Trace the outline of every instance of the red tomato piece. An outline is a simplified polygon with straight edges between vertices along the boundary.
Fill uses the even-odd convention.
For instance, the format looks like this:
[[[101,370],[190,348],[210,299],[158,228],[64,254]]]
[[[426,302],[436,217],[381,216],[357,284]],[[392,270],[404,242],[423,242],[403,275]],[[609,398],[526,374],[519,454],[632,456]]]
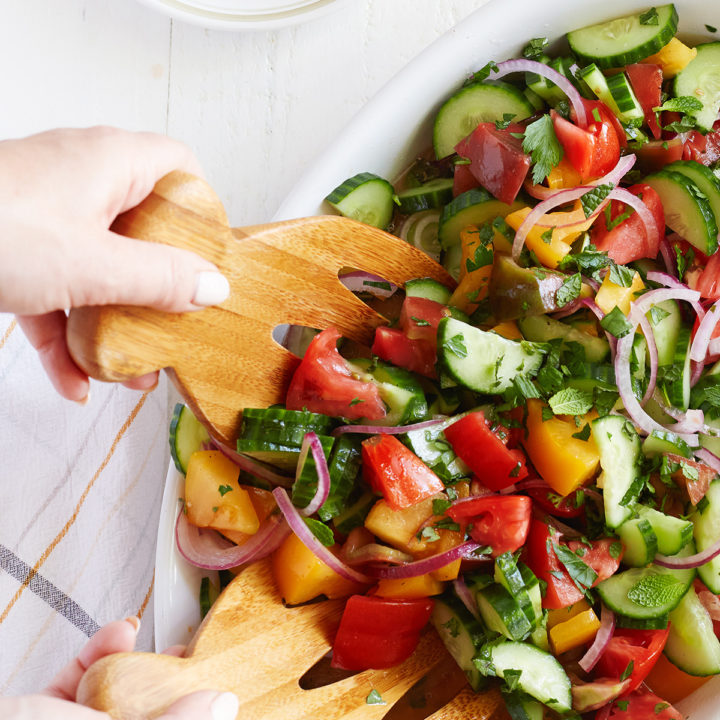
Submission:
[[[354,378],[345,360],[339,353],[336,346],[340,333],[334,328],[328,328],[314,337],[291,380],[286,399],[286,407],[290,410],[301,410],[305,408],[313,412],[353,419],[380,419],[386,415],[385,406],[380,397],[377,385]]]
[[[530,156],[523,152],[521,139],[513,137],[512,133],[523,133],[525,128],[518,124],[511,124],[505,129],[497,129],[494,123],[480,123],[474,131],[456,146],[456,152],[462,157],[470,160],[470,170],[479,183],[503,203],[510,204],[515,200],[529,169],[531,161]]]
[[[587,129],[583,129],[563,118],[556,111],[551,111],[554,128],[565,155],[584,180],[601,177],[614,168],[620,158],[620,145],[617,134],[612,124],[607,121],[589,123]]]
[[[720,299],[720,252],[709,258],[707,264],[698,277],[696,282],[695,289],[700,292],[701,297],[714,300]]]
[[[472,522],[470,536],[478,543],[491,546],[493,558],[506,552],[514,552],[525,544],[527,539],[531,520],[532,502],[528,497],[516,495],[499,496],[495,495],[487,495],[465,500],[449,508],[447,514],[458,523]]]
[[[411,506],[444,490],[444,485],[434,472],[394,436],[383,434],[378,434],[362,442],[363,476],[374,491],[381,493],[390,507],[397,510]]]
[[[697,505],[707,492],[710,482],[718,475],[715,471],[707,465],[703,463],[687,459],[675,454],[670,453],[666,453],[666,456],[671,462],[680,464],[680,469],[673,473],[672,477],[674,481],[678,486],[686,489],[689,500],[693,505]],[[683,471],[683,467],[689,467],[697,472],[697,479],[690,477]]]
[[[609,256],[618,264],[625,264],[640,258],[655,258],[658,253],[660,238],[664,233],[665,219],[661,200],[658,195],[648,184],[637,184],[627,188],[633,195],[642,196],[642,200],[654,217],[658,233],[649,239],[644,224],[637,213],[633,212],[628,218],[612,229],[608,231],[605,216],[602,214],[598,217],[591,228],[591,238],[598,250],[607,251]],[[624,203],[612,200],[610,216],[613,220],[627,209]]]
[[[383,360],[430,378],[436,378],[435,364],[436,360],[436,352],[435,343],[422,340],[411,340],[398,328],[377,327],[375,337],[372,348],[372,352]]]
[[[520,450],[506,448],[507,431],[502,428],[495,432],[487,422],[482,411],[476,411],[466,415],[449,426],[444,432],[446,438],[456,453],[471,469],[483,485],[495,491],[505,488],[528,476],[525,454]]]
[[[627,140],[624,129],[619,119],[605,103],[599,100],[595,100],[583,99],[583,103],[590,122],[597,122],[595,110],[599,114],[601,122],[605,122],[612,126],[615,131],[620,147],[627,147]],[[571,119],[577,124],[577,120],[573,108],[571,111]]]
[[[684,716],[677,711],[668,703],[664,702],[662,698],[647,691],[635,691],[616,700],[609,706],[599,711],[596,716],[596,720],[684,720]]]
[[[683,141],[677,137],[669,140],[659,140],[647,142],[640,146],[637,150],[638,161],[641,168],[645,173],[650,173],[658,171],[668,164],[681,160],[683,156],[684,148]]]
[[[720,121],[716,121],[713,127],[713,131],[705,135],[697,131],[692,131],[688,136],[684,145],[683,160],[694,160],[705,165],[711,165],[720,160]]]
[[[628,667],[629,663],[633,662],[633,668],[629,677],[631,681],[628,692],[636,690],[645,679],[659,658],[666,643],[669,631],[669,627],[663,630],[642,630],[617,628],[596,666],[596,673],[597,677],[620,678]]]
[[[614,557],[610,547],[621,545],[617,539],[611,538],[602,538],[597,540],[592,541],[590,547],[583,543],[574,540],[567,542],[568,548],[573,552],[581,556],[583,561],[597,573],[598,577],[593,586],[613,575],[618,570],[624,552],[624,548],[620,549],[618,553],[614,553],[618,556]],[[583,549],[578,552],[581,547]]]
[[[384,669],[400,664],[412,654],[417,646],[421,629],[427,624],[434,604],[431,599],[401,600],[387,599],[374,596],[353,595],[347,601],[333,647],[332,667],[349,670]]]
[[[652,108],[661,106],[661,89],[663,78],[662,70],[659,65],[646,63],[637,63],[626,66],[625,70],[633,90],[643,110],[646,123],[655,139],[659,139],[661,135],[661,130],[658,124],[656,114]]]
[[[548,514],[558,517],[571,518],[578,517],[584,514],[584,505],[577,503],[577,490],[564,497],[559,496],[553,489],[545,484],[545,487],[529,487],[522,490],[531,498],[535,504]]]
[[[399,327],[410,340],[425,340],[436,345],[437,328],[441,319],[450,314],[447,306],[429,299],[420,297],[406,297],[403,303],[399,320]]]
[[[453,196],[455,197],[471,189],[479,187],[479,182],[470,169],[470,166],[466,164],[459,164],[454,166],[453,185]]]

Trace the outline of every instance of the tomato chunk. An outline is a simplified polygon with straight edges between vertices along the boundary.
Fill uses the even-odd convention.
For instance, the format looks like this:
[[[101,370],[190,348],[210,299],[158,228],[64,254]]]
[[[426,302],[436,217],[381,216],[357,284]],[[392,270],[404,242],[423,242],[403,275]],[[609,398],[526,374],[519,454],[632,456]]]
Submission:
[[[371,351],[382,359],[395,365],[412,371],[430,378],[436,378],[435,364],[436,360],[436,351],[435,342],[424,340],[411,340],[398,328],[377,327],[375,336]]]
[[[704,135],[697,131],[690,132],[684,144],[683,160],[694,160],[704,165],[709,166],[720,160],[720,120],[714,123],[712,132]]]
[[[684,720],[684,716],[676,710],[668,703],[664,702],[662,698],[647,691],[636,691],[618,699],[608,708],[598,711],[595,720]]]
[[[445,305],[426,298],[418,297],[406,297],[403,303],[399,320],[399,326],[410,340],[425,340],[436,344],[437,328],[441,319],[449,314],[449,310]]]
[[[508,487],[528,475],[525,456],[521,450],[506,447],[508,435],[504,428],[495,433],[486,420],[483,411],[474,411],[452,424],[443,432],[458,456],[469,466],[485,486],[495,491]]]
[[[519,124],[511,124],[505,129],[497,129],[494,123],[480,123],[474,131],[454,148],[460,156],[470,160],[469,169],[479,183],[503,203],[510,204],[514,201],[524,181],[530,166],[531,157],[523,152],[521,139],[514,137],[512,133],[522,133],[525,129]]]
[[[453,184],[453,196],[455,197],[471,189],[479,187],[479,182],[470,169],[469,165],[463,164],[459,164],[454,167]]]
[[[348,670],[385,669],[400,664],[412,654],[417,646],[421,630],[428,621],[434,604],[432,600],[425,598],[410,600],[387,599],[376,596],[353,595],[348,599],[333,646],[332,666]]]
[[[332,326],[315,336],[309,346],[290,383],[286,399],[286,407],[290,410],[301,410],[305,408],[313,412],[353,419],[380,419],[386,415],[385,406],[380,397],[377,385],[354,378],[345,360],[339,353],[336,346],[340,333]]]
[[[400,510],[411,506],[444,490],[444,485],[434,472],[415,454],[392,435],[380,434],[363,441],[362,446],[363,476],[373,490],[382,494],[390,507],[394,510]]]
[[[697,279],[695,287],[700,293],[703,298],[715,300],[720,299],[720,252],[711,257]]]
[[[449,508],[447,514],[457,522],[473,522],[469,533],[476,542],[492,547],[492,556],[496,557],[506,552],[514,552],[525,544],[527,539],[531,520],[532,502],[529,497],[514,495],[499,496],[487,495],[465,500]]]
[[[646,123],[655,139],[660,139],[661,131],[653,108],[661,106],[661,89],[663,78],[662,68],[658,65],[647,63],[637,63],[626,66],[625,70],[633,90],[643,110]]]

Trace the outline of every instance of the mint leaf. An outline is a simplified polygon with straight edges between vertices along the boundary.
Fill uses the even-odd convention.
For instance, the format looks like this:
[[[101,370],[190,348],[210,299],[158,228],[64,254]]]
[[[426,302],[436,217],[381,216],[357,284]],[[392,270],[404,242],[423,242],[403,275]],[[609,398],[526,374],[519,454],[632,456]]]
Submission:
[[[670,313],[662,308],[658,306],[653,306],[648,313],[651,321],[654,326],[657,326],[662,320],[670,315]]]
[[[644,576],[628,590],[627,597],[634,603],[643,607],[651,608],[673,603],[681,598],[686,593],[686,584],[678,580],[670,574],[659,574]]]
[[[689,96],[680,96],[678,97],[668,99],[663,105],[653,108],[654,112],[667,111],[685,113],[693,113],[703,109],[703,103],[695,97]]]
[[[565,568],[572,579],[581,591],[591,587],[598,577],[598,573],[588,565],[579,557],[566,546],[554,543],[552,545],[558,559]]]
[[[522,52],[523,57],[533,60],[537,60],[544,54],[544,50],[548,43],[548,38],[544,37],[531,39]]]
[[[592,214],[608,196],[614,188],[614,185],[610,184],[603,184],[596,187],[586,193],[580,198],[583,211],[586,218],[590,217]]]
[[[366,704],[371,705],[385,705],[386,703],[381,696],[377,690],[373,689],[368,695],[366,699]]]
[[[630,660],[628,664],[623,672],[620,677],[621,682],[627,679],[632,673],[634,669],[634,660]]]
[[[535,184],[541,184],[552,169],[558,165],[563,156],[563,151],[555,133],[551,117],[546,114],[526,127],[522,147],[524,152],[530,154],[533,164],[532,177]]]
[[[573,301],[579,296],[582,286],[582,277],[580,273],[577,273],[568,277],[557,290],[555,299],[557,307],[561,308]]]
[[[635,271],[623,265],[612,264],[609,273],[610,281],[617,285],[628,288],[632,285],[635,275]]]
[[[657,11],[655,7],[651,7],[647,12],[643,13],[639,16],[639,21],[641,25],[659,25],[659,20]]]
[[[431,526],[427,526],[420,531],[417,535],[418,540],[425,540],[429,542],[435,542],[439,540],[440,536],[435,529]]]
[[[452,503],[450,500],[440,499],[434,499],[432,505],[434,515],[442,515],[451,507]]]
[[[490,61],[479,70],[474,73],[465,81],[464,86],[466,86],[481,82],[487,79],[492,72],[497,70],[497,65],[494,61]]]
[[[628,205],[626,210],[613,219],[611,218],[612,204],[607,204],[604,210],[605,224],[608,231],[612,230],[631,216],[636,211]]]
[[[503,678],[509,690],[513,691],[517,689],[519,685],[520,678],[522,674],[522,670],[518,669],[512,669],[510,668],[503,671]]]
[[[447,340],[444,344],[445,348],[458,357],[463,358],[467,357],[468,353],[464,340],[464,336],[461,334],[457,334]]]
[[[620,338],[625,336],[632,330],[632,326],[622,311],[616,306],[607,314],[601,319],[600,324],[605,330],[615,337]]]
[[[305,522],[316,538],[326,547],[330,547],[334,545],[335,541],[333,533],[331,529],[321,521],[311,518],[304,518]]]
[[[495,120],[495,127],[500,130],[507,129],[510,123],[516,116],[514,113],[503,113],[503,120]]]
[[[608,550],[611,557],[615,559],[619,558],[622,552],[623,547],[621,541],[615,541],[610,545]]]
[[[591,430],[589,423],[585,423],[582,430],[572,435],[572,437],[583,441],[587,441],[590,438]]]
[[[573,388],[565,388],[552,396],[548,401],[554,415],[583,415],[591,410],[593,404],[592,395],[590,392]]]
[[[233,487],[230,485],[220,485],[218,488],[218,493],[219,491],[220,495],[224,497],[224,495],[232,491]]]

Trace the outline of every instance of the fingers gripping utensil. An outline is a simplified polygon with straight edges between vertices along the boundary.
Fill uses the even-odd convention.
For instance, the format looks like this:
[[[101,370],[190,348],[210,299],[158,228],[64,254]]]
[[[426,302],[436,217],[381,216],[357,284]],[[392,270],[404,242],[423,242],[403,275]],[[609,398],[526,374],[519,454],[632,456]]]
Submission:
[[[431,277],[451,287],[454,283],[445,270],[421,252],[396,237],[375,228],[338,216],[320,216],[231,230],[221,203],[208,184],[193,176],[175,171],[161,180],[143,203],[117,218],[112,230],[128,236],[191,250],[215,263],[231,284],[231,296],[221,305],[197,312],[174,314],[133,306],[86,307],[72,310],[68,319],[68,345],[74,361],[93,378],[110,381],[126,380],[164,367],[199,420],[220,440],[232,445],[237,435],[243,407],[265,407],[283,401],[288,383],[299,360],[273,340],[272,331],[280,323],[321,328],[334,325],[344,337],[369,344],[376,327],[388,321],[344,288],[337,275],[344,266],[376,274],[398,285],[413,277]]]
[[[240,698],[239,720],[381,720],[427,672],[452,662],[434,631],[425,632],[415,653],[406,662],[390,670],[366,671],[327,685],[306,690],[300,687],[299,678],[330,650],[344,600],[332,600],[289,608],[284,606],[276,589],[269,559],[247,567],[226,589],[210,610],[183,658],[145,653],[126,653],[109,656],[92,665],[84,675],[77,693],[79,702],[108,713],[117,720],[150,720],[162,714],[175,700],[198,690],[232,691]],[[441,709],[426,716],[434,720],[498,720],[505,716],[501,696],[496,690],[476,695],[466,686]],[[385,705],[367,704],[366,699],[373,689],[381,695]],[[407,706],[407,717],[417,717],[417,701]]]

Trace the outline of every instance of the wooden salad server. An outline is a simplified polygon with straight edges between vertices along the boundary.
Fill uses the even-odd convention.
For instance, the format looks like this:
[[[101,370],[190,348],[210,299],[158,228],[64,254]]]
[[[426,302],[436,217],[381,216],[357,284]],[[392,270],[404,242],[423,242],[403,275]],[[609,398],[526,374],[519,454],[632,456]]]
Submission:
[[[410,244],[378,229],[338,216],[321,216],[231,230],[222,204],[206,182],[188,174],[173,172],[162,179],[142,204],[118,217],[112,229],[130,237],[172,245],[194,251],[215,264],[230,282],[231,295],[223,304],[196,312],[173,314],[132,306],[86,307],[70,311],[67,332],[69,349],[75,362],[93,378],[109,381],[126,380],[164,367],[194,413],[216,438],[232,446],[238,433],[242,409],[282,403],[291,376],[299,360],[271,337],[274,327],[285,323],[322,329],[332,325],[350,339],[369,344],[375,328],[387,321],[341,285],[337,273],[344,267],[370,272],[398,285],[414,277],[431,277],[452,288],[453,281],[444,269]]]
[[[147,653],[125,653],[108,656],[93,664],[83,677],[78,690],[78,702],[108,713],[116,720],[151,720],[164,712],[170,704],[189,693],[200,690],[233,691],[241,701],[236,720],[381,720],[387,716],[388,720],[499,720],[507,717],[498,690],[474,694],[433,629],[424,634],[415,653],[401,665],[389,670],[368,670],[313,689],[303,689],[299,681],[304,674],[329,651],[342,611],[344,600],[330,600],[289,608],[284,606],[276,588],[269,559],[246,567],[216,601],[187,649],[185,658]],[[428,709],[438,691],[448,703],[435,712]],[[422,678],[435,674],[441,689],[423,688]],[[376,689],[385,704],[367,704],[367,698]]]

